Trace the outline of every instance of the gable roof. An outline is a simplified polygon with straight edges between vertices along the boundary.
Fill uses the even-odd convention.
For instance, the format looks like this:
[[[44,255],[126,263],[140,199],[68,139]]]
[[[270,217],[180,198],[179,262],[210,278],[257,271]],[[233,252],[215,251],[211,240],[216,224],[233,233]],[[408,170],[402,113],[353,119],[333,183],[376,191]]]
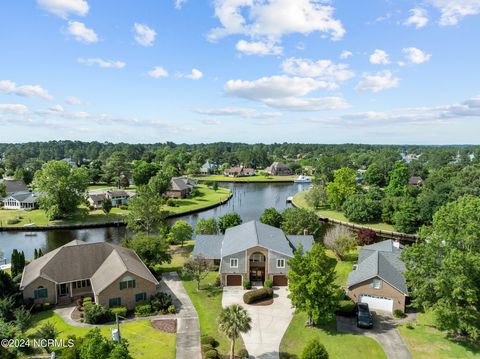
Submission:
[[[393,240],[386,240],[381,242],[366,246],[361,249],[359,255],[357,269],[349,273],[347,284],[347,288],[375,277],[379,277],[404,294],[408,294],[408,291],[403,273],[406,269],[404,264],[400,257],[403,247],[401,244],[398,248]]]
[[[0,182],[4,183],[6,186],[6,191],[7,195],[18,192],[28,192],[28,189],[24,181],[20,179],[19,180],[11,178],[5,178],[0,180]]]
[[[39,193],[34,193],[27,191],[19,191],[21,192],[16,192],[9,195],[10,196],[5,197],[3,201],[7,201],[10,197],[11,198],[21,203],[36,203]]]
[[[121,275],[127,271],[154,283],[159,284],[155,278],[133,250],[105,242],[99,242],[89,243],[79,240],[74,240],[65,245],[45,254],[44,256],[34,260],[25,267],[20,285],[20,288],[24,288],[40,276],[57,283],[67,282],[84,279],[90,279],[93,289],[96,293],[100,292],[114,281]]]
[[[221,254],[222,244],[224,236],[222,235],[197,235],[195,238],[195,244],[193,254],[195,256],[201,256],[207,259],[221,259]]]
[[[185,176],[181,176],[183,177],[173,177],[170,182],[171,190],[181,191],[191,189],[195,184],[195,183]]]

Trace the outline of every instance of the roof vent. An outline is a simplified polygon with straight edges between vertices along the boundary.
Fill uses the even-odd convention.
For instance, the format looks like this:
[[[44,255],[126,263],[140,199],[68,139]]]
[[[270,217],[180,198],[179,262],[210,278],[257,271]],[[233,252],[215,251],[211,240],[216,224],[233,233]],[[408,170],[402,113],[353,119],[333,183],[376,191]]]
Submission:
[[[303,235],[308,235],[308,229],[304,229],[303,233],[305,234]]]
[[[400,248],[400,242],[398,240],[394,240],[393,242],[393,246],[396,248]]]

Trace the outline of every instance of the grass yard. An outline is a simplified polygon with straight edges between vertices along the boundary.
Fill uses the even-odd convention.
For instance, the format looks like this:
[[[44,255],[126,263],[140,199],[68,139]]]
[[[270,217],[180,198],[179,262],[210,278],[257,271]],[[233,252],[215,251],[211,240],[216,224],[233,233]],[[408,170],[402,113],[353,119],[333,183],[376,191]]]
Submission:
[[[406,324],[399,325],[398,329],[404,341],[415,359],[428,359],[433,358],[437,359],[470,358],[480,358],[480,343],[474,344],[470,342],[455,340],[447,338],[446,333],[440,331],[435,328],[432,313],[418,313],[416,322],[413,323],[413,329],[409,329]]]
[[[102,190],[113,189],[117,189],[116,187],[106,183],[96,183],[98,184],[89,185],[87,188],[87,190]],[[132,185],[128,187],[123,190],[131,191],[136,189],[136,186]]]
[[[176,334],[163,333],[153,328],[148,320],[140,320],[133,322],[125,323],[120,326],[122,338],[128,340],[130,354],[135,358],[150,359],[171,359],[175,358]],[[27,331],[27,335],[33,335],[38,329],[41,326],[47,322],[52,322],[60,333],[59,338],[65,339],[68,335],[85,336],[90,329],[81,327],[76,327],[66,324],[57,314],[52,311],[47,311],[33,315],[33,326]],[[111,340],[111,329],[115,326],[100,326],[103,335]]]
[[[342,212],[328,209],[322,209],[318,210],[314,210],[316,214],[322,217],[325,217],[344,222],[351,223],[345,216]],[[296,194],[293,198],[292,202],[296,207],[303,208],[312,209],[307,203],[305,196],[308,191],[304,191]],[[392,225],[385,223],[363,223],[361,224],[355,223],[356,225],[374,229],[389,231],[395,231],[395,229]]]
[[[164,272],[170,272],[175,271],[180,273],[185,263],[188,259],[192,253],[195,241],[191,241],[185,242],[183,248],[179,245],[170,245],[170,254],[172,255],[172,259],[171,263],[164,263],[159,265],[154,269]]]
[[[208,176],[196,177],[195,179],[202,182],[206,182],[210,181],[215,182],[247,182],[251,183],[258,182],[293,182],[294,179],[298,177],[297,175],[285,176],[267,176],[269,177],[259,175],[243,177],[238,177],[234,178],[230,177],[227,177],[223,175],[212,175]]]
[[[318,328],[306,327],[307,317],[305,313],[295,313],[293,318],[282,340],[280,348],[280,358],[299,358],[303,350],[310,340],[316,339],[320,341],[326,348],[329,354],[329,359],[343,359],[348,358],[363,359],[378,359],[387,358],[380,345],[374,340],[365,336],[352,334],[340,333],[336,331],[334,322],[329,323],[323,328]]]
[[[205,185],[198,185],[197,188],[199,192],[199,195],[193,198],[188,198],[176,200],[175,201],[177,205],[176,207],[171,207],[164,205],[163,209],[175,214],[179,214],[187,212],[201,209],[205,207],[211,206],[227,200],[231,194],[230,190],[224,188],[220,188],[216,191],[210,188]]]
[[[353,264],[357,262],[359,251],[359,248],[349,253],[343,261],[339,261],[331,250],[326,250],[326,255],[336,261],[335,269],[337,273],[337,284],[343,288],[346,286],[348,275],[352,270]]]
[[[199,317],[201,333],[203,335],[209,335],[215,338],[220,344],[218,348],[219,353],[226,355],[230,349],[230,343],[229,339],[218,331],[217,318],[220,314],[222,307],[221,303],[222,299],[222,288],[213,286],[218,273],[211,272],[201,285],[201,290],[197,291],[196,286],[196,282],[192,280],[183,279],[183,284],[195,307]],[[236,344],[236,352],[245,347],[240,336]]]

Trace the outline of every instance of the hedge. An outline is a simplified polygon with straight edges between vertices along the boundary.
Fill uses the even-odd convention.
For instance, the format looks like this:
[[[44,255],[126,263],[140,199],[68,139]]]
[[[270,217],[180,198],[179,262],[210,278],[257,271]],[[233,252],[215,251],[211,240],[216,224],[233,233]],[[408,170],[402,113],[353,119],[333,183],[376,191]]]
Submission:
[[[101,305],[91,304],[85,307],[84,315],[85,321],[90,324],[99,324],[109,322],[113,320],[113,316],[111,311],[103,306]]]
[[[127,308],[124,306],[118,306],[114,307],[111,307],[110,310],[113,315],[117,314],[122,317],[125,317],[127,314]]]
[[[216,359],[218,358],[218,354],[217,350],[213,349],[208,351],[205,353],[205,358],[208,359]]]
[[[135,308],[134,312],[136,316],[148,316],[152,314],[153,313],[151,304],[146,303],[148,304],[139,304],[135,306]]]
[[[259,289],[258,289],[246,292],[243,297],[243,301],[247,304],[251,304],[260,301],[273,298],[273,289],[271,288],[261,288]]]

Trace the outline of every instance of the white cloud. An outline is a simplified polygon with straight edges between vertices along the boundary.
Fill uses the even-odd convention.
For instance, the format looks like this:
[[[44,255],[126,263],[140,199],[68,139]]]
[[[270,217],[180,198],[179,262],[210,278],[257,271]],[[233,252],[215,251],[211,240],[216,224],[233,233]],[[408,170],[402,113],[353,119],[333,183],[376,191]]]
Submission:
[[[274,42],[252,41],[252,42],[241,40],[236,44],[236,49],[241,52],[247,55],[258,55],[262,56],[267,55],[277,55],[281,54],[283,50],[281,46],[276,46]]]
[[[272,107],[292,111],[319,111],[341,109],[345,109],[349,107],[348,103],[342,98],[337,96],[331,96],[333,97],[310,98],[305,98],[291,97],[280,99],[266,99],[264,103]]]
[[[52,96],[48,92],[47,90],[38,85],[27,85],[17,86],[15,82],[8,80],[0,80],[0,91],[9,94],[15,94],[20,96],[31,97],[39,97],[46,100],[52,100]]]
[[[28,107],[22,104],[1,104],[0,102],[0,111],[8,113],[19,114],[23,114],[27,112],[28,112]]]
[[[82,111],[67,111],[59,104],[57,104],[47,109],[37,110],[36,112],[38,115],[43,117],[48,116],[56,116],[65,118],[80,119],[88,119],[92,118],[92,115],[86,112]]]
[[[65,101],[67,104],[72,105],[81,105],[84,103],[78,98],[73,96],[69,96]]]
[[[147,47],[153,46],[153,44],[155,40],[157,34],[156,31],[145,24],[136,23],[134,24],[135,38],[136,42],[141,45]]]
[[[362,76],[362,80],[356,85],[355,89],[359,91],[371,91],[375,93],[386,89],[398,87],[400,79],[394,76],[392,72],[386,70],[381,72],[373,73],[364,73]]]
[[[81,16],[85,16],[89,10],[89,6],[87,0],[37,0],[38,5],[50,12],[58,16],[63,18],[67,18],[71,14]]]
[[[354,55],[353,54],[351,51],[345,50],[343,51],[342,51],[340,55],[340,59],[346,59]]]
[[[417,29],[426,26],[429,20],[428,15],[426,10],[422,8],[414,8],[409,10],[411,14],[409,18],[404,22],[404,25],[409,26],[415,26]]]
[[[77,61],[82,64],[84,64],[90,66],[94,65],[98,66],[102,68],[113,68],[120,69],[125,67],[126,63],[121,61],[107,60],[106,60],[99,58],[88,58],[86,59],[82,58],[78,58]]]
[[[156,78],[166,77],[168,76],[168,72],[163,67],[157,66],[155,67],[147,73],[149,77]]]
[[[355,73],[348,69],[348,64],[336,64],[329,60],[319,60],[315,62],[309,59],[290,58],[283,61],[282,66],[283,72],[293,75],[316,78],[334,83],[338,81],[340,82],[345,81],[355,76]],[[336,84],[332,84],[332,88],[336,88]]]
[[[188,1],[186,0],[175,0],[175,8],[179,10],[181,9],[183,5]]]
[[[73,36],[77,41],[82,42],[89,44],[98,42],[98,37],[94,30],[86,27],[84,23],[79,22],[75,21],[68,21],[68,33]]]
[[[384,50],[377,49],[370,55],[369,59],[370,63],[375,64],[379,64],[383,65],[388,64],[390,63],[389,56]]]
[[[182,73],[177,73],[176,76],[178,78],[186,78],[192,80],[198,80],[202,78],[203,77],[203,73],[200,70],[193,68],[190,73],[186,74]]]
[[[281,112],[261,112],[253,108],[239,107],[223,107],[225,108],[209,109],[194,109],[194,112],[204,115],[211,116],[219,116],[223,117],[230,116],[234,116],[246,118],[260,119],[264,119],[273,118],[281,116]]]
[[[441,13],[439,24],[443,26],[455,25],[466,16],[471,15],[476,15],[480,14],[480,1],[476,0],[427,0],[431,5],[439,9]]]
[[[408,47],[410,48],[403,48],[402,51],[405,55],[406,59],[411,63],[416,64],[421,64],[426,62],[430,60],[431,56],[431,54],[429,54],[417,48],[413,47]]]

